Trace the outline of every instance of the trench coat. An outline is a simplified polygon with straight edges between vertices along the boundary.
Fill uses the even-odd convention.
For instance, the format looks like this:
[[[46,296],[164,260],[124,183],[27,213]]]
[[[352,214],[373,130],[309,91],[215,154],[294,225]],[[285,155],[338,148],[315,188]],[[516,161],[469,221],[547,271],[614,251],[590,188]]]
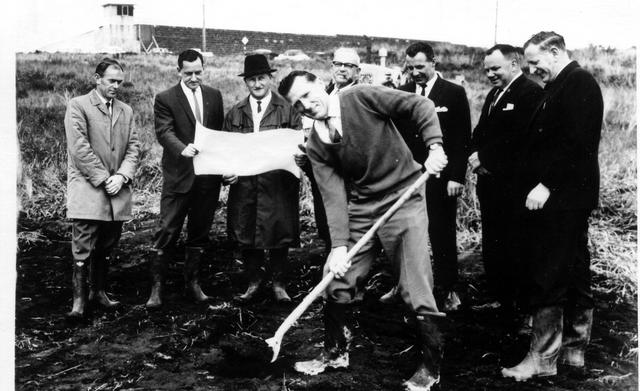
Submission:
[[[68,155],[67,186],[67,218],[107,221],[124,221],[132,218],[132,183],[138,163],[139,147],[138,137],[134,128],[133,111],[130,106],[116,99],[113,100],[112,115],[110,119],[108,108],[100,99],[95,89],[88,94],[74,98],[68,104],[64,120]],[[127,177],[128,181],[116,195],[109,197],[103,184],[108,178],[117,173]]]
[[[243,248],[271,249],[286,247],[294,247],[299,245],[299,180],[292,174],[284,170],[274,170],[260,175],[239,177],[238,182],[230,186],[227,208],[227,227],[229,236]],[[260,124],[260,131],[282,128],[301,129],[301,117],[285,99],[273,91],[272,98],[266,108]],[[223,130],[232,132],[249,133],[254,132],[251,108],[248,97],[234,106],[227,114],[224,121]]]

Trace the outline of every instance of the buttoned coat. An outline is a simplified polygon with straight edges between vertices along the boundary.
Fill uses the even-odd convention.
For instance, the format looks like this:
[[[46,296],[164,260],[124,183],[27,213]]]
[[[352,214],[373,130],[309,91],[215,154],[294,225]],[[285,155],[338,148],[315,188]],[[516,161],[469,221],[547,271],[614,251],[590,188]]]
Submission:
[[[275,170],[258,175],[239,177],[238,182],[230,186],[227,208],[227,218],[228,234],[243,247],[267,249],[298,246],[299,242],[299,180],[290,172],[283,170]],[[301,117],[286,100],[273,91],[271,99],[265,109],[260,125],[260,131],[282,128],[301,129]],[[248,96],[233,107],[226,115],[223,130],[240,133],[253,133],[254,127],[251,107]]]
[[[531,116],[542,96],[543,92],[542,88],[523,74],[521,74],[506,89],[493,109],[489,110],[492,102],[500,91],[496,86],[489,91],[482,109],[479,121],[474,130],[471,142],[471,152],[477,151],[482,166],[490,172],[493,177],[505,180],[511,180],[514,175],[513,171],[519,154],[519,149],[522,144],[522,139]]]
[[[156,137],[163,148],[162,163],[163,179],[163,192],[176,193],[187,193],[192,187],[195,177],[192,159],[180,155],[186,145],[194,142],[196,119],[179,82],[177,85],[156,95],[154,107]],[[217,130],[221,129],[224,116],[221,92],[216,89],[201,85],[203,104],[202,112],[203,116],[203,126]],[[211,187],[215,186],[219,180],[219,176],[202,176],[209,179]]]
[[[64,122],[67,141],[68,160],[67,181],[67,218],[107,221],[124,221],[132,218],[132,182],[137,168],[139,149],[138,137],[134,127],[133,112],[130,106],[113,98],[112,116],[95,89],[88,94],[71,99],[67,107]],[[115,196],[109,196],[103,184],[108,178],[117,173],[121,174],[130,179]]]
[[[550,190],[550,195],[544,207],[545,210],[561,210],[592,209],[597,207],[599,192],[599,173],[598,152],[603,116],[603,101],[601,89],[591,74],[572,61],[558,74],[555,80],[545,86],[543,98],[537,106],[528,124],[520,154],[520,177],[523,203],[527,193],[540,182]]]
[[[442,141],[444,150],[449,162],[439,177],[445,182],[449,180],[464,184],[465,182],[469,144],[471,136],[471,125],[469,104],[463,87],[437,76],[428,97],[435,105],[443,137]],[[428,154],[424,143],[414,127],[404,121],[395,121],[400,132],[410,148],[415,160],[420,164],[424,163]],[[415,93],[416,89],[416,82],[410,82],[399,87],[398,90]]]

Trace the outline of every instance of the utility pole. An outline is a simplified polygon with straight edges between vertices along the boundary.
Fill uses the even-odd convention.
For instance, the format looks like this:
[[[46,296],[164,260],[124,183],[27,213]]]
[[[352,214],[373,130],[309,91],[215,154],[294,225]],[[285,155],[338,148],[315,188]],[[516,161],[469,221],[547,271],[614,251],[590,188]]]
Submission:
[[[494,45],[497,44],[497,38],[498,20],[498,4],[499,0],[496,0],[495,13],[495,17],[494,36]]]
[[[206,52],[206,34],[205,15],[205,0],[202,0],[202,16],[203,20],[202,29],[202,52]]]

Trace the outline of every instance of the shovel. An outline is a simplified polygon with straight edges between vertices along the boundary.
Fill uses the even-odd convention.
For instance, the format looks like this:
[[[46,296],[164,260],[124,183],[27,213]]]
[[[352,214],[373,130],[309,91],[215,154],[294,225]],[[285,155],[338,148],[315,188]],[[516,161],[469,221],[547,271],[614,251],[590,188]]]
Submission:
[[[326,289],[335,276],[333,272],[329,272],[321,281],[286,318],[271,338],[264,340],[273,351],[273,357],[271,363],[277,359],[281,346],[284,335],[293,325],[306,310]],[[347,253],[347,260],[351,259],[373,236],[381,225],[385,223],[414,193],[429,177],[429,173],[424,172],[382,216],[376,222],[357,242]]]

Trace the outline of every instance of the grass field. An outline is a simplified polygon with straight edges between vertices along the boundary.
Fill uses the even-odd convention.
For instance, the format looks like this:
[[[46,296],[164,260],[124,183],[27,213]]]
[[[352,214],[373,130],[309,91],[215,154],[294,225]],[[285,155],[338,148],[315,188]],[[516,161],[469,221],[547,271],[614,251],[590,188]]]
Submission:
[[[601,177],[601,207],[594,215],[590,236],[596,288],[615,293],[619,300],[634,302],[636,297],[637,220],[636,191],[636,51],[621,51],[589,48],[573,52],[573,57],[596,76],[602,88],[605,102],[605,114],[600,151]],[[41,226],[65,219],[66,149],[63,122],[66,104],[70,98],[88,92],[92,87],[91,78],[93,69],[101,56],[62,54],[18,54],[17,59],[17,127],[21,161],[18,189],[22,221],[29,221],[18,232],[20,251],[48,240],[40,232]],[[158,214],[161,179],[159,164],[161,149],[155,139],[152,110],[154,94],[176,83],[175,56],[149,56],[133,55],[120,58],[126,68],[126,78],[119,97],[133,107],[141,141],[141,162],[136,178],[135,215],[137,220],[154,217]],[[472,113],[472,123],[476,124],[484,98],[490,87],[480,70],[481,57],[473,50],[469,54],[453,53],[442,58],[440,67],[447,79],[455,73],[464,75]],[[239,55],[208,60],[205,83],[220,89],[223,95],[225,111],[247,94],[239,74],[242,68],[243,57]],[[480,224],[474,185],[475,180],[471,174],[459,210],[459,247],[461,252],[479,250]],[[324,80],[329,80],[329,61],[314,60],[302,63],[278,64],[277,81],[294,68],[310,69]],[[302,199],[302,218],[311,221],[312,205],[306,184]]]

